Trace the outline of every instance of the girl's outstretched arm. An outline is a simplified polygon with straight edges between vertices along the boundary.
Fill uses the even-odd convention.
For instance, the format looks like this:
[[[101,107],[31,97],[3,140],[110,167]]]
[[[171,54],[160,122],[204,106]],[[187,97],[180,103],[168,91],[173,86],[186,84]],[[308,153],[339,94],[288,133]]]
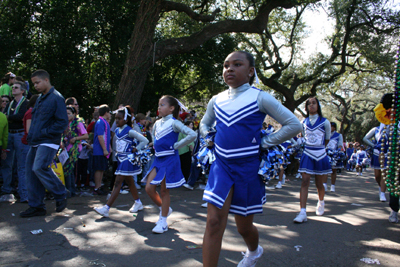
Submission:
[[[145,137],[140,133],[132,129],[132,130],[129,131],[129,137],[137,139],[140,143],[139,144],[136,148],[138,150],[142,150],[149,142],[147,138]]]
[[[195,140],[197,136],[195,132],[181,122],[177,120],[175,120],[172,125],[174,132],[182,132],[182,133],[187,136],[185,137],[178,142],[177,141],[174,145],[174,149],[176,150],[190,144],[191,143]]]
[[[363,139],[363,142],[367,144],[369,146],[373,147],[375,146],[371,141],[370,139],[374,137],[375,133],[375,128],[372,128],[366,135]]]
[[[258,96],[257,100],[260,111],[269,115],[279,123],[283,126],[281,129],[263,138],[261,143],[262,147],[267,148],[276,145],[280,144],[285,141],[288,140],[297,134],[302,130],[302,125],[294,114],[273,97],[269,94],[267,92],[261,91]]]

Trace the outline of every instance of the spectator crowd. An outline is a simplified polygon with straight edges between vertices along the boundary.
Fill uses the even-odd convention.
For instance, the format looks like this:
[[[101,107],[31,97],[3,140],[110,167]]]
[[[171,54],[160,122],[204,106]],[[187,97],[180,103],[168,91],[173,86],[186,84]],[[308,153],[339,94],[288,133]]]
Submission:
[[[35,202],[27,214],[22,213],[21,216],[32,216],[41,215],[47,213],[42,199],[55,199],[57,203],[57,208],[60,212],[66,205],[66,199],[79,195],[87,196],[102,195],[110,195],[115,182],[115,172],[118,166],[115,130],[118,128],[112,116],[118,111],[113,111],[105,104],[94,107],[91,119],[85,119],[80,116],[77,97],[69,97],[65,99],[51,84],[49,74],[43,70],[39,70],[32,74],[31,80],[36,90],[41,94],[32,94],[29,89],[29,82],[11,72],[7,73],[2,79],[0,90],[2,101],[0,116],[0,133],[1,161],[0,181],[2,181],[0,202],[8,202],[17,201],[21,203],[28,203]],[[193,156],[194,142],[179,149],[179,156],[182,162],[181,167],[186,180],[191,176],[190,185],[185,184],[186,188],[193,189],[194,184],[201,175],[201,170],[197,168]],[[132,128],[143,135],[149,142],[149,146],[154,154],[152,135],[152,128],[158,116],[151,117],[150,111],[145,114],[139,113],[132,116]],[[187,112],[182,112],[179,116],[179,120],[191,129],[196,129],[199,124],[199,120],[194,110]],[[142,185],[140,181],[143,175],[147,173],[154,159],[153,154],[151,159],[142,169],[142,173],[133,177],[136,188],[140,189]],[[128,184],[123,184],[120,193],[125,194],[129,192]],[[183,139],[186,135],[179,133],[179,140]],[[124,104],[120,104],[119,110],[126,108]],[[35,188],[32,192],[28,192],[28,187]]]

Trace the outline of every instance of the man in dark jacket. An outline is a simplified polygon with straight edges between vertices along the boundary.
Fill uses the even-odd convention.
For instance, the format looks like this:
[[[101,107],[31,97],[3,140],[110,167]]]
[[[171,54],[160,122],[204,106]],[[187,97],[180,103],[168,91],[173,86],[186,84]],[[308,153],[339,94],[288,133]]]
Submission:
[[[36,90],[41,93],[32,112],[32,120],[27,139],[30,148],[26,160],[26,169],[31,171],[27,171],[26,175],[28,186],[28,199],[30,208],[25,211],[20,213],[21,217],[41,216],[46,215],[46,208],[44,203],[45,189],[52,193],[56,201],[56,211],[60,212],[65,209],[67,204],[65,187],[55,174],[50,167],[59,147],[61,139],[61,135],[68,126],[68,120],[64,97],[56,90],[51,86],[49,74],[44,70],[37,70],[32,74],[31,79]]]

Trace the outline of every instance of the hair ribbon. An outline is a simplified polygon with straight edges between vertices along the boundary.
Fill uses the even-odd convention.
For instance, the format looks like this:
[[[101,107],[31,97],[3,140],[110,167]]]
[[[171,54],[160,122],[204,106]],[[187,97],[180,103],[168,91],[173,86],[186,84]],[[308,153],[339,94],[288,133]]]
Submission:
[[[179,100],[175,98],[178,103],[178,104],[183,111],[187,112],[188,110],[185,105],[182,104]]]
[[[255,80],[255,84],[260,84],[258,76],[256,70],[256,68],[254,68],[254,74]]]

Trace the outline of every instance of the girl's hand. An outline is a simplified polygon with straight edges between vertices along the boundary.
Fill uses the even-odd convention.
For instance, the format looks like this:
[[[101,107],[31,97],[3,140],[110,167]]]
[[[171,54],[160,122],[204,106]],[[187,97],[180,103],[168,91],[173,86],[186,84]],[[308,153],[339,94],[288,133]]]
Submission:
[[[76,138],[75,137],[71,139],[70,142],[72,144],[74,144],[76,140]]]
[[[109,154],[108,150],[106,149],[104,149],[103,152],[104,156],[108,156]]]
[[[132,147],[132,152],[134,152],[134,153],[138,151],[135,146],[133,149]]]
[[[148,143],[148,147],[152,147],[153,146],[153,142],[149,142],[151,143]]]

